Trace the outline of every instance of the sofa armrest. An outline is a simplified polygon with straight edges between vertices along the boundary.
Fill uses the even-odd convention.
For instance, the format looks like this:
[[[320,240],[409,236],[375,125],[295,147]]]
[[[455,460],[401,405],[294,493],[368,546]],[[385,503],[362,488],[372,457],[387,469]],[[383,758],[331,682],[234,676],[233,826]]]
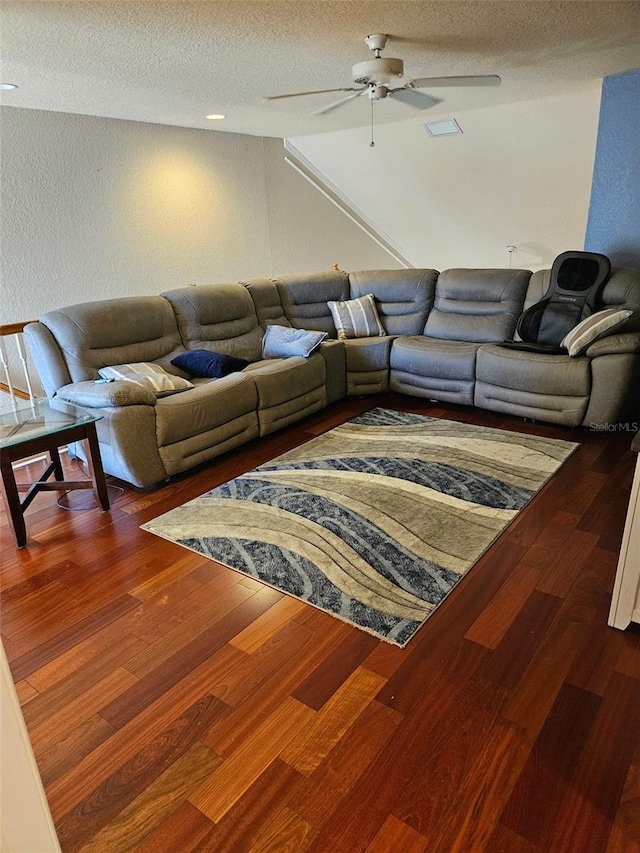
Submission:
[[[586,354],[590,357],[591,383],[591,392],[588,407],[582,424],[592,428],[603,428],[612,429],[611,425],[635,422],[640,415],[640,403],[637,390],[640,384],[640,333],[633,332],[622,333],[599,340],[589,347]]]
[[[53,397],[58,388],[71,382],[71,377],[61,351],[56,340],[49,329],[43,323],[35,322],[27,325],[24,329],[24,337],[42,386],[49,397]]]
[[[117,381],[105,383],[98,383],[91,381],[82,381],[63,386],[57,390],[56,396],[66,402],[77,405],[92,408],[115,407],[137,405],[155,405],[156,397],[151,389],[134,382],[122,381]]]
[[[590,358],[594,358],[605,355],[613,355],[627,353],[640,353],[640,332],[622,332],[622,333],[611,335],[596,341],[588,347],[585,354]]]

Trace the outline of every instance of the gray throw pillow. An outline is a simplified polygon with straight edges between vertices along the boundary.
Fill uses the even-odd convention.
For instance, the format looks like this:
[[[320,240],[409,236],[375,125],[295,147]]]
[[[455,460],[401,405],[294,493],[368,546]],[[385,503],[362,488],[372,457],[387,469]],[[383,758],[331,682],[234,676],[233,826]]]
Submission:
[[[284,326],[270,324],[266,326],[262,344],[262,352],[263,358],[287,357],[296,356],[308,357],[322,342],[327,337],[327,333],[323,332],[300,329]]]

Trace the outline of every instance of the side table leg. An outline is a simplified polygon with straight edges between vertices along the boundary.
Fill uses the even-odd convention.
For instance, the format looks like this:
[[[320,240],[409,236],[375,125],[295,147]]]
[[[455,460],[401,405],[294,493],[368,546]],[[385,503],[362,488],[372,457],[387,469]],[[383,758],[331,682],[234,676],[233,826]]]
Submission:
[[[87,424],[86,429],[87,464],[93,485],[93,490],[97,500],[104,511],[110,510],[110,504],[101,459],[95,424]]]
[[[49,452],[53,467],[54,476],[57,481],[64,481],[64,474],[58,448],[51,448]]]
[[[20,499],[11,462],[8,456],[0,453],[0,460],[2,491],[2,495],[8,515],[13,525],[15,539],[17,547],[21,548],[25,547],[27,542],[26,527]]]

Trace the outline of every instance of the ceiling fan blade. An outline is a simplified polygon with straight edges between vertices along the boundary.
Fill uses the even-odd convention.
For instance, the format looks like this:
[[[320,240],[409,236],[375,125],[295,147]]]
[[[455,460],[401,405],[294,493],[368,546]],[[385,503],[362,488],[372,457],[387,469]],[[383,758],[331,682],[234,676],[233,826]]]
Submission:
[[[356,91],[356,92],[331,103],[311,113],[310,115],[315,116],[325,114],[335,109],[348,101],[358,97],[366,91],[367,91],[367,87],[362,88]]]
[[[334,88],[328,89],[307,91],[273,96],[265,96],[263,100],[272,100],[289,98],[326,93],[339,92],[347,92],[360,91],[360,89],[356,89],[353,87],[342,87],[338,88]]]
[[[432,97],[410,87],[401,87],[389,91],[389,96],[407,105],[419,110],[427,109],[441,103],[441,99]]]
[[[410,81],[411,85],[417,88],[447,87],[494,86],[499,86],[501,83],[501,78],[497,75],[472,75],[470,76],[452,76],[442,77],[420,78]]]

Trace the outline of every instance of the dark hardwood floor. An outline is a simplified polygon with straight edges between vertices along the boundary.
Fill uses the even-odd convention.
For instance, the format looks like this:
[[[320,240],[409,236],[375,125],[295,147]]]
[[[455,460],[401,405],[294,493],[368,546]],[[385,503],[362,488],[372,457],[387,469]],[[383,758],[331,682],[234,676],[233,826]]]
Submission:
[[[148,494],[125,489],[108,512],[60,510],[51,494],[40,495],[26,514],[29,548],[16,551],[2,515],[2,635],[63,851],[158,852],[197,851],[366,851],[370,853],[543,853],[628,853],[640,851],[640,631],[608,628],[607,617],[635,457],[629,450],[633,435],[564,430],[398,396],[347,400],[276,435],[256,441],[190,475]],[[468,574],[404,650],[393,647],[308,606],[139,529],[140,524],[376,405],[581,442],[579,449]]]

